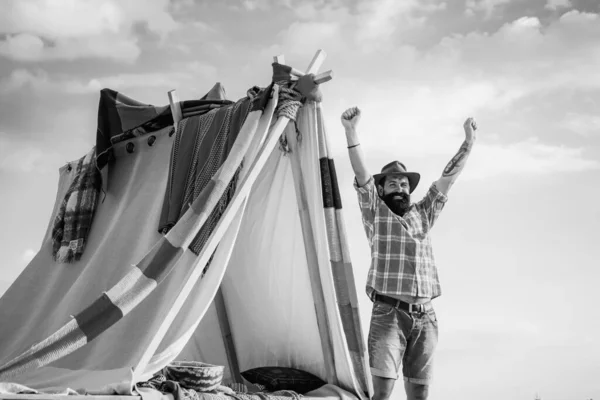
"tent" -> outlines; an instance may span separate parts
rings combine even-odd
[[[195,360],[225,366],[224,382],[240,382],[240,372],[262,366],[291,367],[307,371],[361,399],[371,392],[353,274],[345,233],[334,162],[330,155],[320,101],[311,100],[319,84],[331,78],[331,72],[316,74],[326,54],[318,51],[305,74],[285,65],[282,55],[273,60],[273,82],[266,88],[251,87],[246,97],[234,102],[223,98],[224,89],[218,84],[200,100],[179,101],[175,92],[170,92],[170,106],[159,107],[143,104],[109,89],[102,90],[99,110],[97,142],[92,154],[61,167],[54,209],[39,252],[0,300],[0,382],[16,383],[46,393],[69,388],[94,393],[135,394],[134,387],[175,360]],[[92,157],[101,177],[101,187],[85,246],[79,257],[66,262],[56,262],[54,244],[57,222],[86,157]],[[308,83],[310,94],[298,91]]]

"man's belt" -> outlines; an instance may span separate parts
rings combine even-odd
[[[378,301],[390,305],[395,308],[404,310],[410,313],[415,312],[425,312],[430,310],[433,308],[430,301],[426,303],[420,304],[413,304],[409,303],[383,295],[375,293],[373,297],[373,301]]]

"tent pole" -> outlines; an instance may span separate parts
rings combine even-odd
[[[318,326],[324,358],[327,377],[327,382],[337,384],[337,375],[335,365],[333,345],[331,335],[331,330],[327,316],[327,312],[322,283],[320,275],[318,258],[312,224],[310,218],[308,204],[308,198],[304,182],[304,177],[297,152],[293,152],[290,156],[292,167],[293,177],[299,214],[300,217],[311,286],[317,319]],[[305,74],[316,74],[326,57],[326,53],[322,50],[318,50],[313,58],[306,71]],[[324,83],[332,78],[332,71],[327,71],[320,76]],[[295,135],[295,130],[290,129],[286,133],[288,136],[288,143],[293,143],[296,141],[290,136]]]
[[[174,123],[173,125],[176,132],[177,131],[177,127],[182,118],[181,104],[175,89],[168,92],[170,107]]]
[[[305,73],[306,74],[316,74],[327,56],[326,52],[321,49],[317,51]]]
[[[332,79],[333,77],[333,73],[332,69],[314,76],[314,82],[317,84],[321,84],[326,82]]]
[[[304,182],[304,178],[299,159],[295,148],[290,156],[299,215],[300,217],[309,274],[317,321],[327,376],[327,382],[337,384],[333,345],[331,335],[331,331],[327,316],[327,312],[322,283],[320,275],[318,258],[311,220],[310,219],[307,196]],[[295,135],[295,130],[287,130],[291,135]],[[293,142],[288,138],[288,143]]]
[[[250,168],[246,177],[240,184],[235,194],[199,255],[198,260],[185,284],[155,334],[153,338],[139,360],[133,372],[134,381],[143,374],[143,370],[147,365],[190,293],[202,273],[204,267],[220,241],[248,195],[253,184],[278,142],[279,138],[290,121],[288,117],[279,117],[269,132],[263,147]]]
[[[242,378],[234,342],[233,339],[230,325],[222,290],[222,286],[220,286],[215,296],[214,301],[219,321],[220,330],[224,339],[225,348],[232,378],[235,383],[243,383]]]

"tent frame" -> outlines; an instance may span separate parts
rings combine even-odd
[[[269,130],[262,149],[234,196],[213,233],[205,245],[188,280],[133,371],[134,378],[141,374],[152,356],[199,278],[210,256],[224,235],[229,225],[241,207],[245,207],[245,203],[253,183],[265,164],[271,152],[290,121],[288,117],[280,117]],[[330,328],[327,318],[324,297],[318,269],[316,247],[308,214],[306,191],[301,182],[302,171],[298,162],[293,162],[292,166],[299,212],[309,269],[309,273],[317,318],[317,323],[323,351],[328,382],[335,383],[335,363],[333,357],[333,347]],[[214,299],[221,331],[225,340],[225,347],[232,377],[235,382],[242,383],[239,365],[222,292],[220,287]],[[0,394],[0,400],[126,400],[141,399],[140,395],[72,395],[50,394]],[[296,81],[301,77],[308,74],[314,74],[313,81],[319,85],[333,79],[333,71],[318,72],[327,55],[323,50],[319,49],[315,54],[304,74],[291,66],[291,80]],[[182,118],[181,102],[175,90],[169,90],[168,95],[175,131]],[[272,57],[274,62],[285,65],[284,54]]]

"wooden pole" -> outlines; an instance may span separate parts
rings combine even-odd
[[[290,157],[292,165],[293,178],[298,208],[300,218],[311,285],[318,327],[324,359],[327,377],[327,381],[333,384],[337,384],[333,345],[331,335],[331,330],[328,319],[327,310],[319,268],[318,257],[308,205],[308,197],[304,183],[304,179],[299,156],[297,153],[298,147],[297,146],[292,149]],[[319,49],[307,69],[306,74],[316,74],[326,56],[325,52]],[[296,131],[288,130],[288,143],[297,143],[295,137]],[[331,70],[321,75],[320,79],[330,80],[332,76]]]
[[[316,74],[320,68],[325,59],[326,59],[327,55],[324,51],[320,49],[316,53],[308,67],[305,73],[308,74]]]
[[[333,71],[331,70],[324,72],[314,76],[314,82],[317,84],[321,84],[333,79]]]
[[[214,302],[217,312],[221,332],[224,340],[225,348],[232,378],[235,383],[243,383],[237,355],[226,308],[222,287],[220,287],[215,297]]]
[[[315,241],[312,228],[308,205],[308,199],[304,182],[304,178],[299,157],[297,153],[297,147],[294,147],[290,156],[291,160],[294,184],[304,243],[305,251],[315,310],[327,377],[327,382],[333,384],[337,384],[333,345],[331,337],[331,330],[328,320],[327,311],[322,283],[319,270],[319,264]],[[288,143],[296,139],[289,137],[296,134],[295,130],[289,130]]]
[[[175,131],[177,128],[177,124],[181,121],[182,117],[182,113],[181,106],[176,90],[170,90],[168,94],[170,106],[173,118]]]

